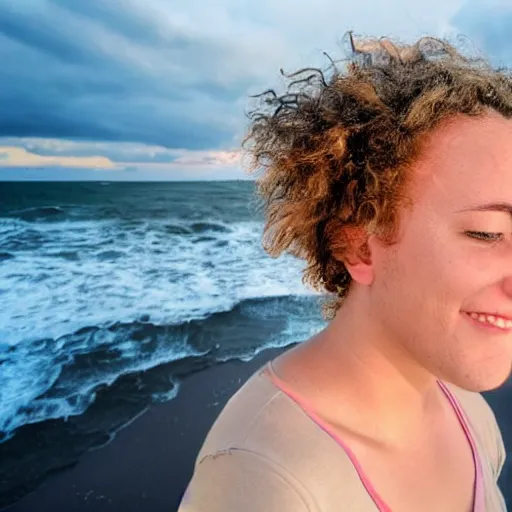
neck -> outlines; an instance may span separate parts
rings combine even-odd
[[[303,365],[306,372],[312,371],[310,382],[314,382],[313,392],[317,403],[331,416],[331,421],[342,423],[348,416],[352,423],[351,427],[361,435],[388,445],[413,441],[414,436],[438,416],[432,413],[440,411],[440,392],[436,378],[413,359],[412,355],[376,322],[369,317],[367,308],[359,308],[366,311],[365,315],[359,314],[354,302],[344,305],[326,329],[298,350],[303,351]]]

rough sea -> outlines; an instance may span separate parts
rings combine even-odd
[[[319,297],[301,283],[303,263],[287,255],[273,260],[260,246],[263,223],[252,181],[231,182],[145,183],[85,182],[52,183],[48,182],[0,183],[0,461],[0,495],[17,485],[21,494],[25,479],[12,480],[13,473],[24,475],[34,460],[44,459],[54,438],[69,451],[70,463],[78,452],[103,444],[153,403],[172,399],[179,393],[180,380],[189,373],[227,359],[249,359],[265,348],[283,346],[305,339],[324,325],[319,312]],[[54,470],[49,459],[41,472]]]

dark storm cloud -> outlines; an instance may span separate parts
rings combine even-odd
[[[116,145],[125,142],[194,150],[234,148],[245,123],[244,110],[248,105],[247,95],[275,86],[280,66],[289,70],[314,62],[309,58],[315,48],[316,65],[326,65],[325,58],[320,50],[327,50],[346,29],[355,28],[363,33],[378,35],[385,33],[410,40],[418,34],[435,33],[448,25],[465,34],[497,63],[512,62],[512,9],[503,2],[467,1],[452,18],[458,6],[457,0],[432,0],[428,3],[394,0],[384,9],[375,0],[376,16],[367,17],[369,1],[348,4],[334,0],[319,0],[312,15],[311,2],[301,1],[294,4],[293,17],[283,3],[265,0],[256,3],[249,0],[172,0],[0,0],[0,137],[14,140],[20,137],[113,142],[112,148],[91,149],[93,155],[105,155],[119,161],[130,161],[130,149]],[[172,161],[175,155],[155,152],[141,160],[152,162]],[[52,154],[52,148],[43,149],[42,154]],[[74,146],[72,154],[80,154],[81,149]],[[83,155],[89,154],[89,146],[83,147]]]
[[[30,2],[0,2],[0,136],[60,138],[136,142],[191,149],[214,148],[229,145],[244,112],[235,106],[235,101],[244,96],[252,78],[241,69],[226,80],[214,71],[240,64],[240,56],[229,45],[198,35],[192,35],[162,20],[142,2],[137,3],[118,0],[74,0],[34,0]]]

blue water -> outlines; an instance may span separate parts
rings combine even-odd
[[[285,345],[308,335],[321,325],[318,308],[312,307],[311,292],[301,283],[301,263],[289,256],[273,260],[261,248],[262,219],[258,211],[253,182],[161,183],[1,183],[0,194],[0,439],[7,440],[23,425],[82,414],[94,403],[97,390],[110,386],[122,376],[147,371],[171,362],[194,359],[213,361],[250,357],[266,346]],[[178,380],[170,373],[167,385],[147,390],[154,400],[171,399],[178,391]],[[267,321],[268,330],[260,330],[261,336],[248,332],[247,322]],[[223,332],[217,316],[223,314],[223,324],[235,324],[239,330]]]

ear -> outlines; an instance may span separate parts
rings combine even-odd
[[[350,249],[343,259],[346,268],[354,281],[364,285],[370,285],[374,279],[374,268],[372,262],[372,257],[369,240],[371,235],[363,228],[350,227],[346,229],[345,233],[349,242]]]

